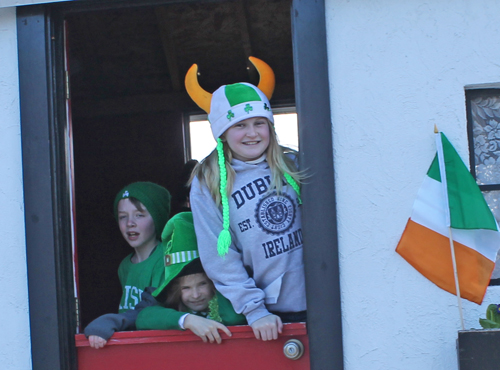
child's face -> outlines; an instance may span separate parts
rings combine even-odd
[[[269,145],[269,137],[270,133],[268,121],[262,117],[256,117],[241,121],[229,128],[223,135],[225,138],[232,152],[234,158],[244,161],[249,161],[257,159],[266,151]]]
[[[136,207],[128,198],[120,200],[118,204],[118,221],[120,230],[124,238],[132,248],[144,248],[148,247],[152,248],[157,244],[157,240],[155,231],[154,220],[144,205],[141,204],[142,211],[136,208]]]
[[[185,306],[194,311],[203,311],[207,309],[208,305],[214,294],[211,283],[205,273],[197,273],[181,277],[180,283],[181,295],[181,300]]]

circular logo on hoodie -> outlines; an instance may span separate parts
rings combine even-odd
[[[290,197],[286,194],[273,194],[260,200],[256,208],[255,216],[260,227],[269,234],[280,234],[284,233],[293,225],[296,215],[295,206]]]

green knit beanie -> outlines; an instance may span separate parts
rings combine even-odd
[[[135,198],[143,204],[151,215],[153,219],[155,227],[155,231],[158,239],[168,220],[170,213],[171,196],[167,189],[161,186],[151,182],[136,182],[126,186],[118,192],[114,202],[114,214],[117,221],[118,221],[118,204],[120,200],[128,198]]]

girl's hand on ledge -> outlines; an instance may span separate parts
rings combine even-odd
[[[219,333],[219,329],[220,330],[227,334],[230,338],[232,335],[228,328],[222,324],[218,322],[208,319],[191,314],[188,314],[184,322],[184,328],[191,330],[195,334],[201,338],[205,343],[208,342],[212,343],[216,342],[219,344],[223,341]]]
[[[278,339],[278,334],[282,334],[283,325],[280,317],[276,315],[270,314],[259,319],[254,322],[251,326],[253,330],[255,337],[264,341],[270,340],[274,340]]]

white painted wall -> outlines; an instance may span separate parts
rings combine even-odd
[[[346,370],[453,370],[458,368],[456,346],[457,332],[460,326],[456,297],[441,290],[424,278],[396,253],[395,249],[408,218],[418,190],[435,153],[433,124],[446,134],[468,165],[468,150],[464,86],[468,84],[500,82],[500,5],[497,0],[440,0],[431,2],[423,0],[326,0],[326,12],[338,209],[345,366]],[[500,303],[500,288],[492,287],[488,291],[482,307],[463,300],[466,328],[480,328],[478,317],[484,317],[487,303]]]
[[[2,236],[0,244],[0,290],[1,294],[0,307],[0,368],[7,370],[13,369],[18,370],[31,369],[30,337],[28,303],[24,215],[21,149],[18,71],[16,21],[16,11],[14,7],[0,9],[0,191],[0,232]]]

